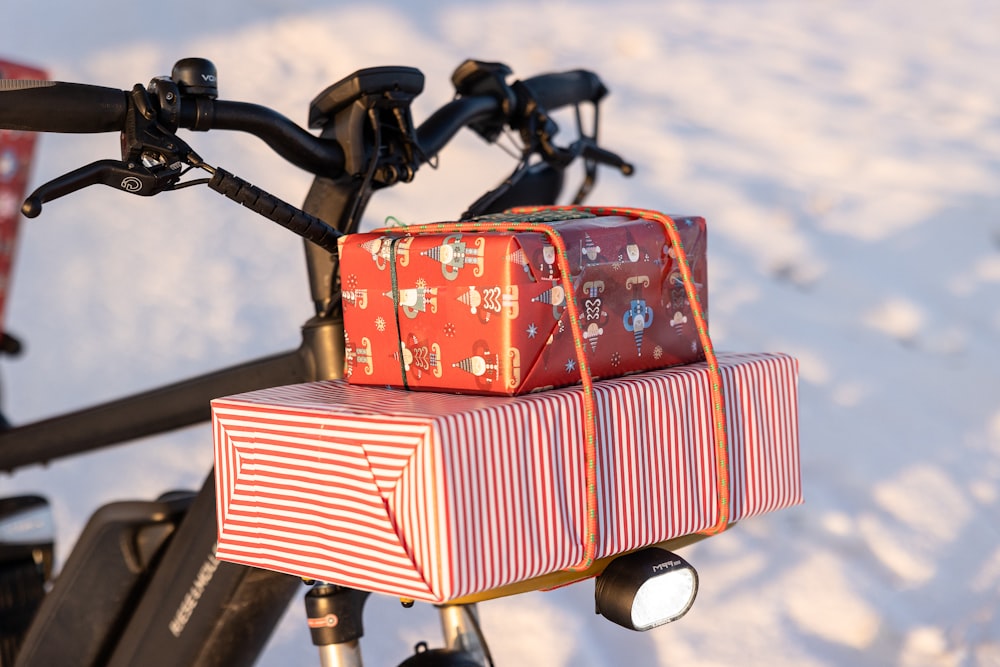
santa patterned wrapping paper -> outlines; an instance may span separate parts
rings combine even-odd
[[[0,331],[2,331],[3,320],[21,218],[20,208],[25,196],[37,134],[0,129]],[[46,73],[39,69],[0,60],[0,79],[31,79],[42,80],[47,78]]]
[[[516,397],[468,396],[353,386],[339,380],[273,388],[213,401],[220,559],[401,597],[442,602],[573,567],[584,555],[586,534],[582,391],[579,386]],[[598,518],[596,557],[610,556],[709,528],[719,515],[708,367],[699,363],[594,382],[598,429],[597,466]],[[782,354],[721,354],[719,358],[727,418],[731,522],[801,503],[797,410],[797,360]]]
[[[340,247],[347,357],[345,372],[349,383],[512,395],[580,382],[579,363],[567,306],[567,296],[553,245],[542,232],[494,232],[406,234],[405,229],[353,235],[343,238]],[[600,216],[574,211],[547,211],[529,216],[533,222],[543,221],[557,231],[565,245],[588,363],[593,378],[610,377],[704,359],[683,280],[662,223],[637,217]],[[703,310],[707,312],[706,230],[703,218],[687,217],[675,219]],[[491,221],[523,221],[526,216],[507,213],[489,217]]]

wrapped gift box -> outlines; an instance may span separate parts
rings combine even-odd
[[[0,331],[2,331],[3,320],[21,218],[20,208],[25,196],[36,139],[35,133],[19,132],[0,129]],[[48,77],[43,70],[6,61],[0,60],[0,79],[30,79],[43,80]]]
[[[339,380],[268,389],[213,401],[220,559],[407,598],[442,602],[573,567],[584,557],[586,531],[582,388],[571,387],[517,397],[468,396],[353,386]],[[598,509],[597,558],[612,555],[708,529],[718,518],[717,481],[707,366],[700,363],[595,382],[598,430],[597,465]],[[730,521],[801,503],[797,421],[797,361],[781,354],[725,355],[719,357],[727,413],[730,465]]]
[[[458,233],[375,232],[344,237],[340,247],[347,357],[345,373],[350,383],[476,393],[516,394],[580,382],[580,369],[567,306],[567,297],[554,247],[540,231]],[[662,223],[637,217],[596,216],[576,211],[541,214],[564,240],[588,363],[593,378],[610,377],[704,359],[682,278]],[[677,218],[679,235],[692,270],[703,312],[707,312],[706,233],[702,217]],[[505,216],[516,223],[524,216],[506,214],[494,217],[493,222]]]

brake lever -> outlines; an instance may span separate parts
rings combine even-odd
[[[628,162],[623,158],[617,154],[609,150],[602,148],[589,139],[582,139],[571,144],[569,151],[589,162],[613,167],[618,169],[625,176],[631,176],[634,172],[634,165]]]
[[[43,203],[48,202],[95,184],[102,184],[127,192],[143,196],[151,196],[174,187],[185,167],[182,163],[162,164],[150,167],[140,164],[107,159],[94,162],[74,170],[40,186],[26,199],[21,208],[22,213],[29,218],[36,218],[41,212]]]
[[[597,165],[603,165],[610,166],[618,169],[624,176],[628,177],[634,174],[634,165],[628,162],[618,154],[598,146],[592,137],[584,136],[570,145],[566,152],[584,159],[584,179],[573,200],[573,205],[579,205],[584,201],[591,191],[596,181]]]
[[[40,214],[44,203],[72,193],[94,184],[103,184],[122,191],[143,196],[151,196],[167,190],[175,189],[181,176],[188,167],[203,165],[200,157],[166,125],[160,122],[157,105],[153,103],[148,90],[137,84],[129,93],[125,122],[121,135],[122,159],[97,161],[74,170],[40,186],[25,201],[21,209],[25,217],[34,218]]]

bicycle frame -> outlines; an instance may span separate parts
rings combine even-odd
[[[254,662],[302,581],[287,575],[215,561],[213,554],[216,535],[214,475],[210,474],[169,544],[110,656],[109,665],[248,665]],[[211,398],[272,386],[340,378],[343,371],[343,322],[336,308],[335,259],[306,241],[307,270],[318,314],[303,324],[301,345],[296,349],[0,433],[0,469],[7,470],[78,454],[208,421]],[[349,182],[315,178],[302,209],[341,226],[349,211],[363,209],[368,197]],[[356,642],[344,648],[349,655],[358,651]],[[196,605],[191,608],[192,590],[197,590]],[[338,664],[356,664],[340,658]]]

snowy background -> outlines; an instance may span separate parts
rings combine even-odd
[[[591,584],[492,602],[480,608],[499,665],[872,666],[1000,666],[1000,115],[1000,6],[986,0],[916,3],[901,0],[713,2],[419,2],[326,3],[320,0],[142,3],[1,0],[0,55],[46,67],[55,79],[127,88],[166,73],[181,56],[208,56],[219,68],[222,97],[265,103],[304,124],[308,101],[327,85],[364,66],[416,65],[428,76],[414,113],[419,120],[451,96],[449,74],[466,57],[508,62],[519,76],[579,67],[595,69],[613,92],[605,106],[604,140],[639,168],[632,180],[606,172],[590,202],[704,215],[710,221],[711,329],[719,349],[789,351],[801,359],[801,435],[806,505],[752,520],[683,552],[701,573],[700,597],[687,618],[647,634],[631,634],[593,615]],[[299,240],[201,188],[148,200],[95,189],[54,203],[23,229],[8,327],[29,343],[26,356],[2,364],[5,410],[17,423],[297,345],[298,327],[311,312]],[[0,494],[46,490],[55,504],[63,556],[90,511],[101,502],[197,485],[211,464],[210,434],[196,429],[0,477]],[[510,160],[469,134],[442,154],[441,169],[374,201],[369,223],[391,215],[417,221],[452,218],[500,177]],[[216,133],[189,137],[203,157],[296,202],[303,198],[309,176],[283,165],[253,138]],[[396,664],[418,637],[436,637],[436,616],[385,599],[369,607],[368,664]],[[44,136],[34,171],[36,183],[93,160],[117,155],[117,136]],[[316,664],[296,601],[261,664]]]

